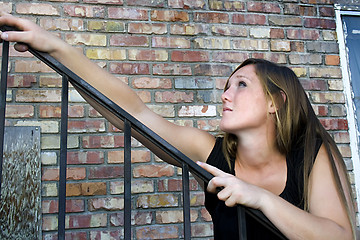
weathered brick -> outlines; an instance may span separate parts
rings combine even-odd
[[[219,91],[217,90],[213,91],[203,90],[199,90],[197,96],[197,101],[200,103],[205,103],[209,104],[214,103],[221,103],[221,96],[223,92],[224,91]]]
[[[177,211],[157,211],[156,214],[156,223],[162,224],[175,223],[182,223],[183,221],[183,211],[179,210]],[[198,214],[196,210],[190,210],[190,220],[191,222],[195,222],[198,216]]]
[[[65,14],[72,17],[91,18],[104,18],[105,16],[105,8],[101,6],[81,5],[63,5],[63,10]]]
[[[82,121],[76,120],[78,121],[68,121],[68,132],[73,133],[79,133],[98,132],[104,132],[105,130],[105,124],[104,120],[85,120],[87,121],[81,120]]]
[[[266,16],[262,14],[233,14],[232,17],[232,23],[236,24],[253,25],[266,25]]]
[[[287,31],[287,37],[290,39],[308,40],[318,40],[320,36],[320,34],[318,30],[313,30],[295,29],[290,29],[288,30]]]
[[[337,43],[335,42],[322,42],[316,41],[318,42],[309,42],[306,44],[308,51],[308,52],[312,52],[327,53],[338,53],[339,51],[339,47]]]
[[[57,184],[55,183],[42,183],[42,196],[45,197],[52,197],[57,196],[58,191],[57,186]]]
[[[59,149],[60,147],[60,137],[56,135],[43,135],[41,138],[41,148],[42,150],[49,149]],[[77,136],[68,136],[68,143],[67,147],[70,148],[75,148],[79,147],[78,144],[78,142],[79,140]]]
[[[16,4],[16,12],[19,14],[26,14],[43,15],[47,15],[56,16],[60,15],[60,13],[58,9],[52,5],[51,4],[39,3],[20,3]]]
[[[61,98],[61,90],[17,90],[15,98],[17,102],[60,102]]]
[[[119,5],[123,5],[123,0],[84,0],[85,3],[95,3],[104,4]]]
[[[251,2],[247,2],[247,8],[249,12],[255,12],[272,13],[280,13],[281,11],[280,7],[278,3],[274,3],[270,2],[271,3],[263,2],[259,2],[249,1]]]
[[[104,153],[100,151],[85,151],[87,152],[81,151],[77,151],[73,152],[68,152],[67,155],[67,160],[68,164],[102,164],[104,161]]]
[[[180,64],[153,64],[153,74],[156,75],[186,75],[191,76],[192,74],[192,70],[190,65]]]
[[[109,7],[108,10],[108,14],[109,18],[118,19],[138,20],[147,20],[148,18],[148,11],[143,9],[129,8],[123,8]]]
[[[130,49],[128,52],[129,56],[129,60],[142,61],[167,61],[168,59],[168,52],[165,50],[146,50],[134,49]]]
[[[186,62],[205,62],[209,61],[210,57],[210,56],[209,52],[201,51],[172,51],[171,56],[171,60],[177,62],[177,61]]]
[[[154,225],[154,226],[141,227],[137,228],[136,233],[136,237],[139,239],[165,239],[178,238],[179,234],[178,230],[179,232],[178,226],[158,226]]]
[[[336,25],[335,20],[331,19],[313,18],[305,18],[304,21],[304,27],[311,28],[331,29],[335,29]]]
[[[322,62],[322,56],[319,54],[291,54],[293,55],[289,55],[289,60],[290,64],[295,64],[293,65],[302,64],[321,64]]]
[[[57,87],[61,87],[62,85],[62,80],[61,76],[46,76],[43,75],[39,77],[39,83],[40,87],[48,87],[52,88]]]
[[[271,28],[270,31],[270,38],[284,38],[285,34],[284,33],[284,29],[280,28]]]
[[[244,11],[245,9],[245,2],[235,1],[224,1],[214,0],[210,0],[209,3],[210,9],[212,10],[216,10],[235,11]]]
[[[15,72],[20,73],[18,72],[29,73],[38,73],[40,72],[45,73],[49,73],[54,71],[49,67],[43,63],[39,60],[34,61],[20,60],[16,60],[15,63]]]
[[[127,1],[127,5],[132,6],[141,6],[158,7],[163,7],[165,6],[165,2],[162,0],[154,0],[150,1],[146,0],[130,0],[132,1]]]
[[[220,120],[216,119],[214,120],[210,119],[212,120],[201,120],[197,121],[197,125],[199,129],[206,131],[217,131],[221,130],[219,128],[220,124]]]
[[[182,117],[191,117],[189,116],[196,117],[203,117],[208,116],[206,117],[216,116],[216,107],[212,105],[206,105],[202,106],[182,106],[179,110],[178,115]]]
[[[317,10],[315,6],[312,6],[300,5],[300,15],[303,16],[316,16],[317,14]]]
[[[150,73],[149,66],[147,63],[110,63],[110,64],[109,68],[111,73],[120,74],[129,74],[134,75],[138,74],[145,75]]]
[[[140,46],[144,47],[149,46],[149,41],[148,37],[144,36],[123,35],[115,34],[110,37],[110,45],[113,46]]]
[[[81,195],[86,196],[102,195],[106,195],[107,191],[106,182],[85,182],[80,184],[79,183],[79,188]]]
[[[134,78],[132,81],[132,86],[135,88],[149,88],[149,89],[153,88],[158,89],[162,88],[164,89],[168,89],[172,87],[172,84],[171,79],[163,78],[154,78],[144,77],[140,77],[138,78]]]
[[[152,47],[163,48],[190,48],[190,41],[184,38],[166,37],[153,37],[152,40]]]
[[[167,31],[166,24],[162,23],[129,23],[128,27],[128,31],[129,33],[140,34],[163,34],[167,33]]]
[[[90,231],[90,240],[108,239],[123,239],[123,230],[101,230],[97,231]],[[84,237],[83,239],[85,239]]]
[[[215,76],[229,76],[232,72],[232,70],[230,66],[228,65],[224,65],[216,64],[218,65],[202,64],[196,64],[194,68],[194,74],[196,75]]]
[[[335,15],[335,11],[333,7],[321,7],[320,5],[319,10],[320,16],[325,17],[334,17]]]
[[[7,2],[2,2],[0,8],[1,11],[5,12],[10,14],[12,11],[13,5],[10,1],[9,3]]]
[[[42,152],[41,155],[41,162],[44,166],[47,165],[55,165],[57,161],[57,154],[54,152]]]
[[[203,208],[199,211],[201,212],[201,218],[205,220],[207,222],[213,221],[212,220],[211,215],[209,213],[205,208]]]
[[[268,40],[258,39],[243,39],[239,40],[233,40],[234,49],[249,50],[256,50],[260,51],[269,50],[269,42]]]
[[[271,51],[282,51],[289,52],[291,50],[290,45],[290,41],[280,40],[271,40],[270,43],[270,47]]]
[[[343,91],[344,89],[343,81],[340,79],[338,80],[328,80],[329,90],[338,90]]]
[[[193,77],[189,78],[176,78],[175,81],[175,88],[178,89],[212,89],[214,84],[213,83],[212,79],[207,77],[198,77],[196,78]]]
[[[348,132],[336,132],[332,134],[335,142],[338,143],[350,143],[350,137]]]
[[[331,65],[336,66],[340,65],[340,56],[338,55],[326,55],[325,58],[325,64],[327,65]]]
[[[78,180],[85,179],[86,175],[86,169],[84,168],[77,168],[71,167],[73,168],[67,168],[66,173],[66,179],[69,180]],[[59,169],[57,168],[43,168],[42,177],[42,181],[58,181],[59,179]]]
[[[298,4],[294,3],[284,3],[284,14],[289,15],[299,15],[300,13],[300,6]]]
[[[176,22],[188,22],[189,20],[189,15],[187,12],[183,11],[165,10],[152,10],[151,13],[151,20],[154,21]]]
[[[320,116],[326,117],[324,116],[328,116],[329,110],[328,112],[328,107],[325,105],[312,105],[313,108],[316,115],[322,117]]]
[[[261,58],[277,63],[287,63],[285,54],[281,53],[268,53],[254,52],[256,53],[252,53],[252,57],[255,58]]]
[[[191,91],[190,93],[184,92],[180,92],[178,91],[174,92],[170,92],[166,91],[168,92],[156,92],[155,95],[155,102],[167,102],[171,103],[188,102],[193,102],[194,98],[193,94]]]
[[[294,52],[305,52],[304,42],[302,41],[297,42],[291,41],[290,46],[291,44],[291,51]]]
[[[213,61],[218,62],[227,62],[240,63],[249,58],[249,54],[248,53],[238,52],[231,52],[215,51],[212,53],[213,57]]]
[[[298,17],[288,16],[269,16],[268,19],[270,25],[281,26],[302,26],[302,18]]]
[[[213,232],[213,229],[212,224],[209,224],[204,223],[200,224],[193,224],[192,227],[191,231],[191,235],[195,237],[201,237],[212,236]]]
[[[120,210],[124,208],[124,200],[123,198],[113,197],[109,197],[107,198],[100,198],[90,199],[88,203],[88,207],[90,211],[104,210],[113,211]]]
[[[337,67],[336,68],[328,67],[323,67],[321,68],[310,68],[310,77],[330,78],[342,78],[341,69]]]
[[[6,109],[5,116],[7,118],[30,118],[34,117],[34,106],[30,105],[7,105],[5,111]]]
[[[197,38],[193,40],[194,42],[195,48],[212,49],[230,49],[230,39],[224,38]]]
[[[79,33],[81,34],[75,33],[69,33],[65,35],[65,41],[72,45],[77,45],[96,46],[106,46],[106,35],[100,34],[87,34]]]
[[[348,130],[348,123],[346,119],[320,119],[320,121],[326,130]]]
[[[105,227],[107,224],[107,214],[103,213],[99,213],[101,214],[85,215],[69,215],[66,217],[65,226],[70,229],[85,228]]]
[[[91,179],[103,179],[114,178],[123,177],[124,173],[124,169],[123,166],[101,166],[97,167],[93,167],[89,168],[89,173],[88,178]]]
[[[244,37],[247,36],[247,28],[242,26],[213,26],[211,27],[211,31],[214,35],[229,36],[240,36]]]
[[[13,88],[14,87],[31,87],[35,82],[36,84],[36,80],[35,76],[29,75],[9,75],[7,81],[7,87]]]
[[[134,193],[149,193],[154,192],[154,184],[152,180],[141,180],[133,179],[131,182],[131,192]],[[117,182],[110,182],[110,193],[113,194],[123,194],[124,192],[124,184],[125,183],[116,181]]]
[[[66,202],[66,212],[70,213],[71,212],[84,212],[85,209],[84,200],[80,199],[67,199]],[[58,200],[43,200],[42,203],[42,213],[46,213],[44,214],[51,213],[58,213]]]
[[[135,150],[131,152],[131,162],[134,163],[139,163],[150,162],[151,160],[150,152],[146,150]],[[124,151],[109,151],[108,154],[108,163],[124,163]]]
[[[151,110],[157,114],[158,114],[163,117],[167,117],[172,118],[170,117],[175,117],[175,110],[173,105],[162,105],[156,104],[158,105],[147,105]]]
[[[169,207],[176,207],[179,205],[178,200],[178,196],[174,194],[157,194],[147,195],[143,194],[145,195],[140,195],[137,200],[136,205],[139,208],[143,208],[145,209],[150,208]]]
[[[344,95],[343,92],[313,92],[309,95],[311,95],[311,99],[312,99],[314,103],[345,103]]]
[[[172,8],[189,9],[204,9],[206,6],[206,1],[204,0],[169,0],[168,2],[168,6]]]
[[[303,67],[291,67],[291,68],[297,76],[299,78],[306,77],[307,75],[307,69]]]
[[[319,80],[300,80],[301,83],[305,90],[318,90],[325,91],[327,90],[327,86],[326,81],[325,81],[321,79]]]
[[[114,136],[114,135],[99,136],[95,136],[91,135],[92,136],[84,136],[82,139],[82,144],[84,148],[114,148],[123,147],[124,145],[124,137],[119,135]]]
[[[191,35],[206,34],[208,28],[207,25],[201,24],[174,24],[170,25],[170,32],[171,34],[182,35]]]
[[[178,191],[178,192],[182,191],[182,180],[180,179],[166,179],[162,180],[158,180],[158,191],[161,192],[171,192]],[[189,187],[190,191],[192,191],[199,190],[197,181],[194,179],[189,179]]]
[[[199,12],[195,12],[194,15],[194,20],[195,22],[214,23],[228,23],[229,21],[229,15],[226,13],[213,13]]]
[[[39,25],[43,28],[49,31],[54,31],[58,30],[65,31],[84,31],[84,23],[82,19],[67,19],[61,18],[63,19],[45,18],[41,18],[40,21]]]
[[[133,175],[135,178],[144,177],[158,177],[169,176],[173,176],[174,172],[174,167],[170,165],[166,164],[161,164],[163,165],[141,165],[134,167],[133,171]]]
[[[152,223],[153,219],[152,213],[148,211],[141,211],[136,212],[132,212],[131,217],[131,224],[134,225],[148,225]],[[114,213],[110,214],[110,222],[111,226],[116,226],[114,227],[123,226],[124,224],[124,212],[117,212],[119,213]]]
[[[269,38],[270,36],[270,28],[265,28],[261,27],[263,28],[251,28],[250,31],[250,36],[254,38]]]
[[[101,59],[108,60],[125,60],[126,58],[126,51],[123,49],[87,49],[86,52],[86,56],[91,59],[95,59],[97,60]]]

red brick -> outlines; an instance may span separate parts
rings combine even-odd
[[[49,73],[54,72],[52,69],[39,60],[16,60],[15,63],[15,72],[20,73]]]
[[[84,168],[77,168],[71,167],[73,168],[67,168],[66,175],[66,179],[69,180],[78,180],[85,179],[86,175],[86,169]],[[43,170],[42,177],[42,181],[58,181],[59,179],[59,169],[57,168],[44,168]]]
[[[190,65],[176,64],[154,64],[153,67],[153,74],[156,75],[184,75],[191,76],[192,74],[191,66]]]
[[[154,21],[176,22],[188,22],[189,20],[189,16],[187,12],[183,11],[165,10],[154,10],[152,11],[151,12],[151,20]]]
[[[98,240],[105,239],[123,239],[123,230],[101,230],[97,231],[91,231],[90,234],[90,239]],[[85,239],[87,238],[82,238]]]
[[[194,20],[195,22],[214,23],[228,23],[229,21],[229,16],[227,13],[223,13],[201,12],[195,12],[194,15]]]
[[[15,98],[17,102],[60,102],[61,100],[61,90],[20,90],[20,89],[16,92],[16,96]]]
[[[35,76],[31,75],[9,75],[8,78],[7,83],[7,87],[31,87],[32,85],[32,84],[36,83],[36,79]]]
[[[71,229],[85,228],[96,227],[105,227],[107,224],[107,215],[105,214],[96,214],[92,215],[69,215],[67,219],[68,223],[68,228]]]
[[[252,53],[252,57],[255,58],[262,58],[266,60],[281,64],[282,63],[286,63],[286,56],[282,53],[264,53],[254,52],[256,53]]]
[[[206,34],[207,32],[208,26],[204,24],[174,24],[170,25],[170,32],[171,34],[180,35],[191,35]]]
[[[105,122],[102,120],[84,120],[80,121],[68,121],[68,131],[71,133],[76,133],[95,132],[104,132],[105,130]]]
[[[80,199],[67,199],[66,202],[66,212],[70,213],[71,212],[84,212],[85,209],[84,200]],[[42,212],[43,214],[52,213],[58,213],[58,200],[43,200],[42,203]]]
[[[84,148],[114,148],[123,147],[124,145],[124,138],[123,136],[115,135],[117,136],[111,135],[112,136],[106,135],[108,136],[84,136],[82,140],[82,144]]]
[[[109,18],[120,19],[139,20],[148,20],[148,12],[147,10],[132,8],[121,8],[109,7],[108,10],[108,14]]]
[[[88,3],[106,4],[117,5],[123,5],[123,0],[83,0],[83,2]]]
[[[152,164],[154,165],[141,165],[134,167],[133,172],[135,178],[142,177],[154,177],[173,176],[174,174],[174,167],[170,165],[166,164],[156,165]]]
[[[105,195],[106,195],[107,191],[106,182],[84,182],[79,185],[81,195],[86,196]]]
[[[91,179],[105,179],[114,178],[123,177],[124,173],[124,169],[123,166],[103,166],[99,167],[93,167],[89,168],[89,174],[88,178]]]
[[[320,121],[326,130],[348,130],[348,123],[346,119],[320,119]]]
[[[184,38],[166,37],[153,37],[152,40],[152,47],[163,48],[190,48],[190,41]]]
[[[146,0],[130,0],[132,1],[127,1],[127,5],[130,6],[140,6],[157,7],[165,7],[165,1],[161,0],[154,0],[150,1]]]
[[[284,14],[289,15],[299,15],[300,13],[300,6],[298,4],[292,3],[285,3],[284,6]]]
[[[193,102],[194,99],[193,92],[178,92],[180,91],[171,92],[165,91],[167,92],[156,92],[155,95],[155,101],[158,102],[165,103],[172,103],[189,102],[187,103]]]
[[[304,26],[308,28],[313,28],[330,29],[335,29],[336,27],[336,25],[335,20],[331,19],[313,18],[305,18],[304,21]]]
[[[88,6],[80,5],[62,5],[63,10],[65,14],[70,16],[73,17],[94,18],[92,17],[100,18],[104,18],[105,16],[105,8],[100,6],[96,6],[86,5]]]
[[[275,3],[257,2],[247,2],[247,8],[249,12],[256,12],[273,13],[280,13],[281,11],[279,4]]]
[[[325,64],[328,65],[336,65],[336,66],[340,64],[340,57],[337,55],[326,55],[325,58]]]
[[[226,65],[222,65],[216,64],[218,65],[204,64],[197,64],[194,69],[194,74],[196,75],[215,76],[229,76],[232,72],[232,70],[230,66]]]
[[[302,18],[297,16],[283,16],[276,15],[272,16],[268,16],[268,21],[270,25],[279,26],[299,26],[299,27],[303,25],[302,20]]]
[[[110,63],[110,64],[109,68],[111,73],[120,74],[128,74],[135,75],[137,74],[146,75],[150,73],[149,69],[149,65],[146,63]]]
[[[100,164],[104,163],[104,153],[100,151],[89,151],[85,152],[81,151],[82,152],[76,151],[74,152],[68,152],[67,155],[67,160],[68,164]]]
[[[300,8],[300,15],[303,16],[316,16],[317,14],[317,12],[316,7],[312,6],[305,6],[301,5]]]
[[[68,30],[75,31],[84,31],[84,21],[81,19],[63,19],[45,18],[41,18],[40,21],[39,25],[46,30],[50,31],[61,30],[70,31]]]
[[[5,111],[6,109],[5,117],[8,118],[30,118],[34,117],[34,106],[30,105],[7,105]]]
[[[305,90],[321,90],[325,91],[327,88],[327,82],[323,80],[300,80],[301,83]]]
[[[153,226],[140,227],[136,229],[136,235],[137,239],[170,239],[174,238],[175,239],[179,237],[179,231],[178,226],[175,225],[171,226],[165,226],[151,225]]]
[[[144,47],[149,46],[149,41],[148,37],[144,36],[136,36],[119,34],[115,34],[110,36],[110,45],[113,46],[142,46]]]
[[[245,9],[245,2],[235,1],[219,1],[211,0],[213,1],[209,1],[209,6],[211,10],[215,10],[230,11],[234,11],[238,12],[246,10]]]
[[[284,38],[285,34],[284,33],[284,29],[280,28],[271,28],[270,31],[270,38]]]
[[[293,42],[293,40],[290,44],[291,48],[291,51],[294,52],[305,52],[304,42],[300,41],[302,42]]]
[[[87,233],[85,232],[65,232],[65,240],[82,240],[87,238]],[[58,238],[57,233],[54,233],[50,234],[43,234],[43,240],[58,240]]]
[[[334,17],[335,15],[335,11],[333,7],[319,7],[319,10],[320,16],[325,17]]]
[[[232,22],[235,24],[241,24],[258,25],[265,25],[266,23],[266,16],[261,14],[233,14]]]
[[[220,120],[216,119],[211,119],[207,120],[201,120],[197,121],[197,125],[199,129],[207,131],[217,131],[221,130],[219,128],[220,124]]]
[[[167,33],[167,31],[166,24],[160,23],[129,23],[128,27],[128,31],[129,33],[144,34],[163,34]]]
[[[123,209],[124,205],[123,199],[118,197],[109,197],[107,198],[101,198],[89,199],[88,203],[88,207],[90,211],[102,210],[113,211],[119,210]]]
[[[165,179],[163,180],[158,180],[158,190],[161,192],[167,192],[167,191],[171,192],[178,191],[182,191],[182,180],[180,179]],[[190,179],[189,186],[190,191],[194,191],[199,189],[197,181],[194,179]]]
[[[208,56],[210,55],[209,52],[201,51],[172,51],[171,56],[171,60],[177,62],[177,61],[186,62],[205,62],[209,61],[210,57]]]
[[[308,40],[317,40],[320,38],[320,34],[318,30],[313,30],[295,29],[288,29],[287,32],[287,37],[290,39]]]
[[[142,61],[167,61],[168,59],[168,52],[165,50],[156,50],[146,49],[142,50],[138,49],[130,49],[129,51],[128,49],[129,60]]]

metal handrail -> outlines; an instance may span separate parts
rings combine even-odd
[[[182,179],[183,181],[183,195],[184,227],[184,239],[191,239],[190,222],[189,177],[189,171],[204,183],[208,183],[214,176],[202,168],[139,121],[70,70],[47,53],[40,52],[29,47],[29,52],[35,56],[63,77],[62,94],[60,163],[59,188],[59,198],[58,239],[65,239],[66,170],[67,132],[67,103],[68,82],[70,82],[79,93],[92,105],[98,107],[98,111],[117,127],[124,130],[125,143],[124,170],[124,239],[130,239],[131,235],[131,143],[131,135],[135,138],[160,158],[169,163],[182,167],[183,171]],[[249,215],[281,239],[287,239],[261,211],[238,205],[239,233],[239,239],[246,239],[246,229],[245,214]],[[3,136],[5,114],[6,96],[6,86],[8,59],[9,43],[4,40],[3,47],[0,98],[0,143]],[[0,189],[1,191],[2,161],[2,155],[3,147],[1,143],[0,150]],[[7,26],[1,26],[0,31],[11,31],[15,29]]]

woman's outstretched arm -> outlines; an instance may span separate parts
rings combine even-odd
[[[2,32],[1,39],[12,42],[24,43],[39,51],[46,52],[59,61],[72,71],[125,110],[186,155],[195,161],[205,161],[211,150],[214,144],[214,137],[208,133],[195,128],[178,126],[161,117],[150,110],[130,87],[91,61],[78,50],[52,34],[44,30],[34,23],[30,21],[2,13],[0,19],[0,25],[6,25],[14,27],[21,31]],[[23,44],[18,44],[14,47],[19,51],[27,51],[27,46]]]

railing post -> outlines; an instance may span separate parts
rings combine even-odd
[[[124,125],[124,239],[131,239],[131,176],[132,173],[131,168],[131,126],[130,122],[126,119],[125,118]]]
[[[239,232],[239,240],[246,240],[247,238],[246,220],[245,217],[245,210],[241,205],[237,205],[238,224]]]
[[[58,215],[58,239],[61,240],[65,239],[65,224],[66,202],[66,180],[67,158],[67,139],[68,117],[68,77],[63,75],[62,80],[62,84],[61,107],[61,127],[60,132],[61,130],[60,141],[60,152],[59,175],[59,187],[58,196],[59,200],[58,207],[59,208]]]
[[[5,117],[6,102],[7,82],[7,78],[8,74],[7,72],[8,68],[9,50],[9,42],[7,41],[3,41],[2,56],[1,74],[0,93],[0,200],[1,198],[1,191],[2,173],[3,159],[4,139]]]
[[[189,191],[190,193],[189,184],[189,169],[187,164],[183,163],[182,166],[182,177],[183,205],[183,209],[184,229],[184,239],[186,240],[190,240],[191,238],[191,227],[190,222],[191,224],[190,215],[190,200]]]

